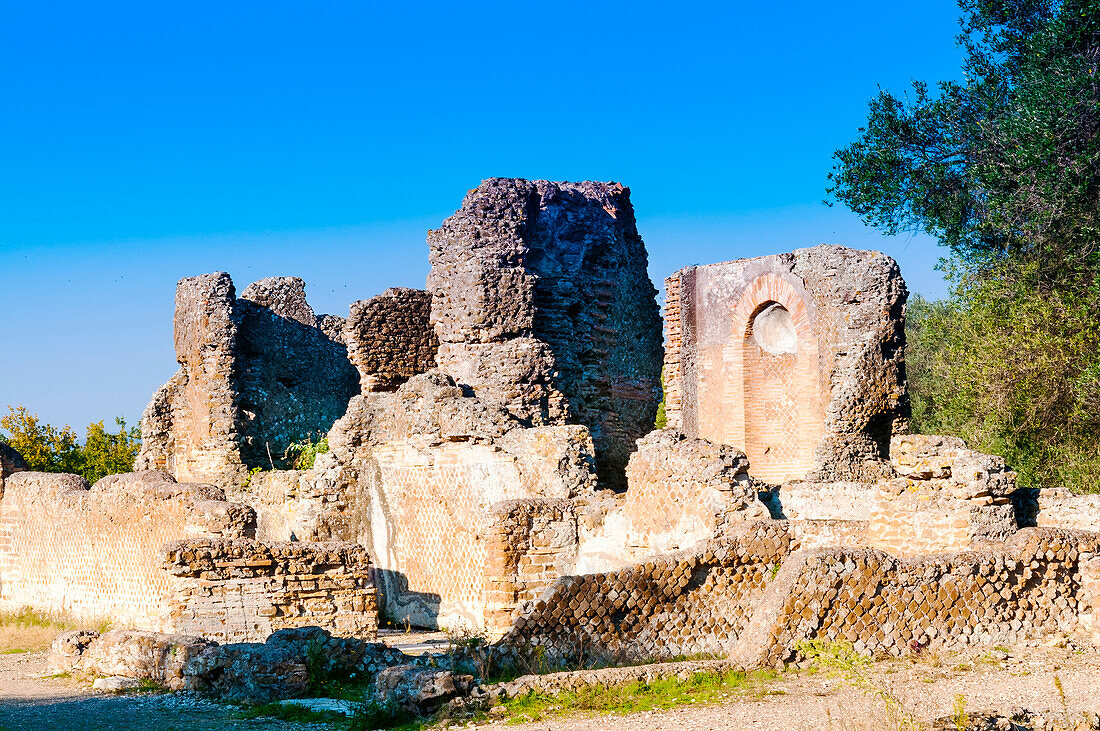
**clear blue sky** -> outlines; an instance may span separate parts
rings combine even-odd
[[[315,311],[346,315],[349,303],[395,285],[423,286],[427,268],[424,234],[459,206],[464,192],[488,176],[615,180],[630,186],[655,283],[682,266],[758,255],[826,242],[883,250],[898,259],[912,290],[939,297],[946,289],[933,265],[941,253],[927,237],[883,238],[845,210],[821,205],[832,151],[852,139],[878,86],[902,92],[910,80],[957,77],[960,64],[955,2],[628,3],[328,2],[55,3],[0,0],[0,408],[23,403],[49,421],[77,426],[120,415],[136,423],[151,393],[176,370],[171,340],[173,295],[178,278],[221,269],[231,273],[239,289],[265,275],[302,275]]]

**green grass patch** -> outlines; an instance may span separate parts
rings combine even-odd
[[[345,724],[349,719],[343,714],[334,712],[318,711],[292,704],[271,703],[242,710],[237,713],[238,717],[243,719],[272,718],[294,723],[314,723]]]
[[[0,654],[13,654],[46,649],[57,635],[63,631],[87,628],[102,632],[106,631],[110,626],[108,622],[81,622],[68,615],[42,612],[26,607],[19,610],[0,612]]]
[[[780,676],[771,671],[700,672],[688,679],[669,678],[610,687],[595,687],[552,694],[534,692],[503,702],[509,724],[515,724],[581,713],[602,714],[630,714],[648,711],[663,710],[690,704],[705,704],[723,702],[734,696],[755,695],[762,696],[768,694],[767,684]]]

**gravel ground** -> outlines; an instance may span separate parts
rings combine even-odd
[[[213,731],[217,729],[262,729],[303,731],[324,728],[316,725],[290,724],[273,719],[236,719],[233,707],[206,701],[188,693],[110,695],[90,690],[88,686],[67,678],[45,677],[46,651],[0,656],[0,728],[4,731],[42,730],[105,731],[116,729],[162,731]]]
[[[1067,714],[1054,679],[1060,679],[1069,715],[1076,722],[1083,712],[1100,712],[1100,649],[1090,646],[1079,648],[1067,647],[1014,648],[1007,653],[992,649],[961,654],[926,655],[917,658],[876,663],[870,676],[875,687],[891,691],[917,717],[927,722],[950,714],[956,694],[964,696],[968,711],[995,710],[1004,713],[1021,707],[1059,721]],[[45,652],[0,656],[0,729],[153,729],[157,731],[235,729],[307,730],[323,727],[289,724],[272,719],[243,720],[234,718],[233,708],[203,700],[189,694],[141,694],[115,696],[94,692],[72,679],[44,677]],[[497,721],[477,726],[484,729],[627,731],[700,731],[713,729],[826,730],[882,729],[890,726],[881,704],[837,680],[807,673],[790,673],[748,695],[732,696],[729,702],[624,716],[574,717],[544,720],[517,725]],[[469,728],[464,722],[451,728]]]

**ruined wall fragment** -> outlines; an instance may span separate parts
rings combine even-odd
[[[880,481],[876,486],[876,497],[867,532],[867,545],[901,555],[966,550],[986,543],[1006,541],[1018,528],[1012,494],[1016,489],[1016,474],[1007,469],[1003,458],[968,450],[960,438],[923,435],[898,435],[891,442],[892,461],[901,478]]]
[[[793,479],[870,482],[893,473],[886,461],[891,435],[905,431],[908,414],[904,372],[903,308],[908,293],[895,261],[879,252],[859,251],[831,245],[798,250],[791,253],[682,269],[667,280],[665,379],[668,422],[688,434],[738,446],[748,454],[754,476],[774,484]]]
[[[594,489],[594,449],[585,427],[572,425],[527,428],[500,406],[471,395],[443,373],[434,371],[413,377],[393,392],[368,392],[352,400],[347,413],[328,434],[332,453],[319,462],[314,475],[342,473],[354,537],[371,548],[377,562],[380,588],[388,615],[419,626],[482,626],[486,616],[485,576],[491,537],[499,532],[494,505],[507,501],[529,499],[567,499]]]
[[[767,509],[757,498],[757,486],[748,476],[749,463],[744,454],[735,448],[685,436],[674,429],[656,430],[638,442],[638,450],[631,456],[627,469],[628,487],[622,509],[626,524],[625,546],[647,555],[684,549],[722,533],[729,523],[769,518]]]
[[[655,292],[646,272],[647,256],[636,226],[627,188],[613,183],[561,183],[491,178],[467,195],[460,210],[429,235],[431,269],[427,286],[432,295],[432,322],[439,340],[438,366],[487,401],[501,404],[524,423],[533,425],[570,423],[587,425],[595,442],[601,479],[621,489],[622,473],[635,440],[651,429],[660,392],[661,340]]]
[[[344,340],[347,344],[349,357],[359,372],[361,391],[392,390],[408,379],[434,367],[438,342],[430,322],[431,296],[426,291],[404,288],[392,288],[373,298],[352,303],[344,332]]]
[[[142,418],[142,447],[136,462],[137,469],[165,469],[182,480],[205,481],[223,486],[242,485],[250,468],[285,467],[287,447],[294,442],[318,439],[345,410],[348,399],[358,392],[358,379],[344,346],[331,333],[342,333],[343,321],[330,316],[316,317],[306,301],[302,279],[290,277],[264,279],[250,285],[238,299],[230,275],[220,272],[181,280],[177,288],[174,339],[180,370],[154,395]]]
[[[178,484],[166,473],[152,471],[105,477],[91,487],[79,475],[21,472],[8,479],[0,510],[0,606],[14,610],[27,606],[49,613],[67,613],[87,621],[107,617],[127,626],[152,628],[160,614],[160,600],[171,588],[170,577],[161,570],[159,552],[164,543],[180,538],[200,536],[249,537],[254,530],[254,514],[247,506],[225,502],[223,492],[209,485]]]
[[[4,485],[7,478],[16,473],[27,470],[27,464],[20,453],[5,443],[0,442],[0,498],[3,498]]]

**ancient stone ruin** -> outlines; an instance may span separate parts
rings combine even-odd
[[[881,253],[823,245],[786,254],[687,268],[667,279],[665,380],[668,422],[690,435],[741,446],[746,452],[758,478],[777,484],[793,479],[871,480],[891,474],[885,463],[892,434],[905,432],[908,404],[905,390],[903,312],[907,291],[896,262]]]
[[[742,667],[796,660],[802,639],[839,639],[866,653],[1025,640],[1056,629],[1093,629],[1100,601],[1100,501],[1054,489],[1025,494],[1002,458],[969,450],[958,438],[908,434],[903,324],[906,289],[896,263],[884,254],[829,246],[680,270],[667,280],[663,359],[657,301],[627,190],[616,184],[491,179],[467,194],[460,209],[427,237],[432,267],[425,290],[394,289],[351,305],[348,319],[313,314],[298,278],[262,279],[237,298],[226,273],[183,279],[177,292],[175,330],[179,369],[146,410],[138,471],[89,486],[77,477],[26,472],[16,455],[0,451],[0,607],[30,606],[114,619],[133,635],[67,638],[57,655],[73,668],[109,664],[120,641],[140,644],[143,670],[200,688],[216,686],[245,650],[232,643],[247,641],[267,678],[290,678],[278,693],[292,694],[302,661],[299,641],[311,631],[347,667],[389,669],[379,687],[428,686],[473,693],[473,680],[443,676],[371,643],[382,615],[402,625],[479,628],[494,640],[495,657],[658,659],[713,652]],[[324,435],[328,448],[306,469],[291,469],[289,444]],[[654,429],[663,362],[668,428]],[[163,647],[179,645],[190,659],[178,668],[163,661]]]

